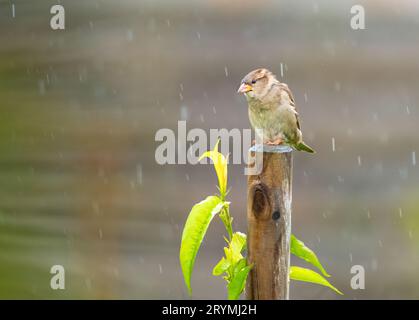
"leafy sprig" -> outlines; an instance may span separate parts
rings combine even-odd
[[[225,240],[224,255],[213,269],[213,276],[222,276],[226,283],[228,299],[235,300],[239,298],[245,287],[247,277],[252,267],[243,255],[243,251],[245,251],[247,239],[245,234],[240,232],[234,232],[232,224],[233,220],[230,214],[230,202],[226,201],[228,176],[227,165],[228,162],[226,157],[218,151],[219,140],[213,150],[205,152],[199,159],[208,158],[212,160],[218,179],[218,186],[219,194],[208,197],[194,206],[188,216],[183,230],[179,258],[186,286],[190,295],[192,294],[191,282],[191,278],[197,254],[209,226],[214,217],[218,214],[225,228],[228,236]],[[318,284],[328,287],[340,295],[342,293],[332,285],[325,278],[330,276],[323,267],[315,253],[302,242],[293,235],[291,235],[291,253],[316,267],[322,274],[305,268],[294,266],[290,266],[290,279]]]

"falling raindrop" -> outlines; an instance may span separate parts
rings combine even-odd
[[[332,150],[334,153],[336,149],[335,148],[335,139],[336,138],[332,137]]]
[[[341,86],[340,82],[336,81],[335,80],[334,87],[334,88],[336,92],[340,92],[341,90]]]
[[[202,114],[200,114],[200,118],[201,122],[205,122],[204,115]]]
[[[180,91],[179,96],[179,97],[182,102],[184,98],[181,92]]]
[[[406,112],[409,116],[410,115],[410,111],[409,106],[406,106]]]
[[[361,166],[362,165],[361,156],[358,156],[357,159],[358,161],[358,165]]]
[[[367,210],[367,218],[370,219],[371,219],[371,215],[369,210]]]
[[[227,66],[224,67],[225,75],[227,78],[228,76],[229,75]]]
[[[126,37],[129,42],[133,41],[134,37],[134,34],[132,30],[127,30]]]
[[[416,166],[416,153],[414,150],[412,153],[412,165],[415,166]]]
[[[103,233],[101,228],[100,227],[98,231],[99,233],[99,239],[102,239],[103,237]]]
[[[191,180],[190,179],[190,178],[189,174],[185,174],[186,180],[187,181]]]
[[[280,63],[280,74],[282,78],[284,76],[283,63]]]
[[[16,15],[14,14],[16,13],[15,10],[15,4],[12,4],[12,16],[14,19]]]
[[[83,82],[85,80],[86,76],[86,70],[79,70],[78,74],[79,76],[79,82]]]
[[[198,32],[196,32],[196,34],[199,40],[201,39],[201,34]]]
[[[403,216],[402,208],[399,208],[399,215],[401,219]]]
[[[212,110],[213,108],[213,113],[216,114],[216,109],[214,105],[213,107]]]
[[[349,254],[350,261],[352,264],[353,258],[353,257],[352,253]]]
[[[307,93],[304,93],[304,99],[307,104],[308,101],[308,97]]]
[[[159,273],[162,274],[163,272],[162,265],[160,264],[158,264],[159,269]]]

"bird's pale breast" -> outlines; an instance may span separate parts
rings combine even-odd
[[[287,103],[283,103],[281,104],[277,103],[270,105],[262,104],[259,102],[253,101],[249,101],[249,119],[251,124],[254,129],[256,128],[263,129],[263,141],[273,141],[280,138],[286,142],[293,142],[299,140],[299,130],[297,126],[297,121],[294,107]]]

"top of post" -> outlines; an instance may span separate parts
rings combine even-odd
[[[293,149],[290,146],[286,145],[268,145],[254,144],[249,150],[249,152],[255,152],[282,153],[287,153],[292,152]]]

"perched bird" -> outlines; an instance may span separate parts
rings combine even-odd
[[[312,153],[316,152],[302,141],[302,134],[294,99],[288,85],[277,80],[275,75],[270,71],[264,68],[260,68],[250,72],[244,77],[238,90],[238,93],[244,93],[248,103],[249,119],[253,129],[263,129],[263,143],[269,145],[276,145],[285,144],[290,146],[297,150]]]

